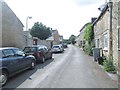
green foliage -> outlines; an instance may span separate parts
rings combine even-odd
[[[85,45],[84,50],[88,55],[92,56],[93,55],[92,46],[90,45]]]
[[[93,24],[89,23],[86,28],[84,36],[85,42],[86,40],[86,46],[85,44],[84,51],[89,55],[93,55],[92,47],[93,48],[95,46],[93,40],[92,42],[94,35],[94,33],[92,29],[92,25]]]
[[[112,62],[110,61],[112,60],[104,60],[103,64],[104,66],[105,71],[113,73],[115,73],[115,68]]]
[[[71,35],[69,39],[72,44],[74,45],[76,43],[75,38],[76,40],[76,36],[75,35]]]
[[[90,44],[93,38],[94,34],[94,32],[93,32],[91,23],[90,22],[87,26],[86,30],[85,31],[84,39],[89,43],[87,44]]]
[[[64,39],[64,41],[62,42],[69,44],[71,44],[71,41],[68,39]]]
[[[41,23],[37,22],[36,22],[32,28],[30,29],[30,33],[33,37],[37,37],[42,40],[46,40],[47,38],[51,36],[51,31],[50,27],[47,27]]]

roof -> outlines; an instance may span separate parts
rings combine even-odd
[[[0,50],[7,49],[17,49],[19,48],[13,47],[0,47]]]
[[[89,23],[86,23],[80,30],[80,32],[86,27]]]
[[[24,48],[29,47],[44,47],[46,45],[34,45],[30,46],[27,46]]]
[[[105,4],[104,8],[102,9],[100,14],[96,20],[92,23],[92,26],[94,26],[100,19],[106,12],[108,8],[108,4],[109,3]]]
[[[54,40],[53,36],[50,37],[45,40],[48,40],[53,41]]]

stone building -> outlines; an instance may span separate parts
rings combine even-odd
[[[0,24],[2,27],[0,31],[1,31],[0,33],[0,37],[2,34],[2,38],[1,47],[17,47],[23,49],[25,45],[25,40],[24,42],[25,38],[24,40],[23,27],[24,27],[22,23],[15,14],[4,1],[0,1],[1,8],[0,8],[2,11],[2,15],[0,15],[1,20],[2,18],[2,22],[0,22]]]
[[[117,69],[118,67],[118,61],[120,58],[118,58],[119,48],[118,50],[119,46],[118,39],[119,38],[118,31],[119,29],[118,28],[119,24],[118,26],[119,18],[119,10],[118,6],[120,6],[119,3],[114,0],[110,3],[111,2],[106,2],[108,3],[104,4],[104,8],[98,8],[102,11],[101,12],[99,16],[95,21],[93,24],[94,34],[95,46],[99,48],[103,48],[102,49],[104,56],[106,56],[108,58],[112,57],[112,60],[113,62]],[[112,7],[110,6],[111,4],[112,6]]]
[[[59,35],[59,38],[60,44],[63,44],[63,36],[61,35]]]
[[[54,37],[53,44],[55,45],[56,44],[60,44],[59,34],[57,30],[53,30],[53,39]]]
[[[85,41],[86,42],[84,38],[86,28],[89,23],[86,23],[80,30],[80,34],[79,34],[77,39],[77,43],[82,49],[85,45]]]

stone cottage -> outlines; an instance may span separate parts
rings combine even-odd
[[[87,25],[90,23],[86,23],[80,30],[79,38],[78,42],[79,40],[79,45],[82,49],[85,45],[85,38],[84,40],[85,31],[87,27]]]
[[[120,58],[118,58],[119,49],[120,44],[119,43],[120,39],[119,41],[120,36],[118,32],[119,30],[119,23],[118,23],[120,19],[119,18],[120,14],[119,9],[120,3],[119,5],[120,0],[117,1],[117,2],[114,0],[113,1],[105,3],[106,4],[102,5],[102,9],[101,6],[99,9],[101,12],[98,18],[94,21],[93,26],[94,34],[95,46],[98,48],[102,48],[102,49],[104,56],[105,56],[110,59],[112,59],[113,62],[116,67],[117,69],[118,67],[118,60],[120,60]]]

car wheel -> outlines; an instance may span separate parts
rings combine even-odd
[[[0,74],[0,83],[2,86],[5,85],[8,79],[8,75],[6,71],[2,71],[2,74]]]
[[[52,59],[52,55],[51,53],[50,59]]]
[[[34,69],[35,67],[35,62],[33,61],[32,60],[30,69]]]
[[[45,58],[44,55],[41,62],[44,63],[45,62]]]

